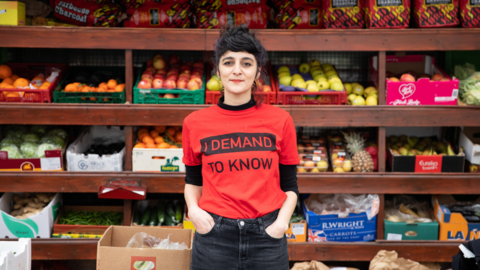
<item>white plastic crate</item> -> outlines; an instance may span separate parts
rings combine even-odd
[[[27,238],[21,238],[17,241],[0,241],[0,270],[31,270],[31,239]]]

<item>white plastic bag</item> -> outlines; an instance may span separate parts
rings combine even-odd
[[[170,249],[181,250],[188,249],[188,247],[185,243],[171,242],[169,239],[170,235],[165,239],[157,238],[148,234],[144,232],[139,232],[134,235],[131,239],[127,245],[127,248],[142,248],[165,249]]]

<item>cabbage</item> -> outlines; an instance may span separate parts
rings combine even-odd
[[[55,128],[57,129],[54,129],[48,132],[48,135],[55,135],[62,138],[62,139],[66,139],[67,135],[66,131],[64,131],[64,130],[60,128]]]
[[[21,139],[25,142],[35,142],[33,143],[40,141],[40,139],[38,135],[34,133],[30,132],[31,133],[27,133],[21,136]]]
[[[35,154],[37,150],[37,144],[36,144],[32,142],[25,142],[21,144],[20,149],[23,154],[26,158],[31,158],[35,157]]]
[[[49,143],[55,145],[55,146],[63,148],[65,144],[65,142],[61,137],[54,135],[45,135],[40,141],[40,143]]]
[[[19,138],[28,131],[27,130],[24,126],[10,126],[5,129],[5,137],[8,138]]]
[[[45,156],[45,151],[48,150],[53,150],[57,148],[58,147],[50,143],[43,143],[39,145],[36,151],[35,158],[44,158]]]
[[[19,147],[21,145],[22,141],[20,138],[11,137],[3,139],[0,143],[0,147],[3,147],[9,145],[13,145]]]
[[[38,134],[45,134],[46,132],[46,126],[44,125],[34,125],[30,127],[30,131]]]
[[[21,153],[17,146],[13,145],[8,145],[1,148],[0,151],[7,151],[8,153],[8,158],[11,159],[20,159],[25,157],[21,154]]]

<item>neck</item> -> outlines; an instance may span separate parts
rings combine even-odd
[[[245,104],[249,102],[252,94],[251,91],[251,90],[240,94],[234,94],[230,92],[226,91],[224,93],[224,104],[232,106],[236,106]]]

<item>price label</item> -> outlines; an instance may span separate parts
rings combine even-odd
[[[311,160],[316,161],[320,161],[321,159],[321,157],[315,156],[311,158],[313,159]]]
[[[321,154],[322,152],[322,150],[314,150],[314,154]]]
[[[387,240],[402,240],[402,234],[400,234],[388,233],[387,236]]]
[[[312,143],[312,146],[320,146],[320,143]]]
[[[292,224],[292,231],[294,235],[304,235],[305,233],[305,224]]]
[[[41,166],[41,170],[61,170],[61,162],[59,157],[54,157],[56,158],[41,158],[40,160]]]
[[[338,152],[338,157],[345,157],[346,155],[346,153],[344,152]]]

